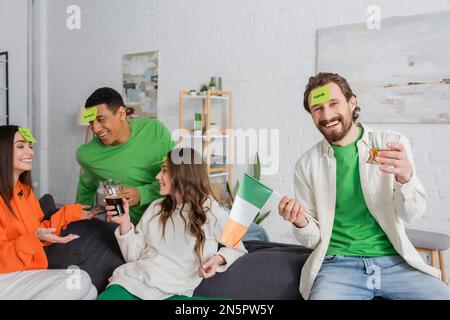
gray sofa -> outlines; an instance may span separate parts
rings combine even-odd
[[[217,274],[212,278],[203,280],[195,291],[193,295],[222,298],[229,298],[237,300],[296,300],[301,299],[298,289],[301,269],[311,251],[301,246],[283,244],[264,241],[243,241],[249,253],[236,261],[226,272]],[[56,244],[45,248],[50,269],[66,268],[73,265],[77,266],[84,270],[90,275],[93,282],[99,292],[103,291],[108,283],[108,279],[114,270],[124,262],[114,235],[116,225],[102,220],[93,219],[89,221],[81,221],[70,224],[63,234],[79,234],[80,238],[67,244]],[[52,196],[47,196],[40,199],[42,209],[48,219],[56,210]]]

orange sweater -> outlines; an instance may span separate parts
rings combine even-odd
[[[52,244],[40,242],[35,233],[36,229],[40,227],[47,228],[56,228],[55,234],[59,235],[62,229],[65,229],[70,222],[81,220],[82,210],[81,205],[66,205],[51,217],[50,221],[43,221],[44,215],[37,199],[30,187],[22,184],[19,181],[14,188],[13,198],[11,203],[15,216],[10,213],[2,198],[0,196],[0,274],[29,270],[47,269],[48,263],[43,247]],[[24,195],[18,195],[22,191]]]

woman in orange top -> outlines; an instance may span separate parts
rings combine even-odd
[[[77,235],[59,236],[60,232],[70,223],[75,221],[92,218],[96,212],[85,211],[81,205],[67,205],[53,215],[49,221],[43,221],[44,216],[38,201],[31,188],[31,172],[34,155],[31,143],[25,141],[17,126],[0,126],[0,299],[96,299],[97,293],[88,274],[78,269],[62,270],[47,270],[48,263],[43,247],[56,243],[66,243],[79,237]]]

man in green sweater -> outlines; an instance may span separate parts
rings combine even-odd
[[[151,119],[127,120],[127,110],[120,94],[112,88],[98,88],[86,101],[85,108],[97,107],[97,118],[90,123],[94,137],[90,143],[80,146],[77,152],[77,161],[83,169],[83,173],[80,178],[77,190],[77,202],[83,204],[90,205],[94,204],[98,187],[100,181],[110,179],[121,179],[124,185],[123,195],[128,201],[130,205],[130,215],[132,223],[136,225],[149,204],[160,197],[159,190],[159,183],[155,178],[160,169],[160,161],[174,146],[170,133],[161,121]]]

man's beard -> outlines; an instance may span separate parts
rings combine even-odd
[[[345,121],[343,116],[339,115],[328,121],[323,121],[319,122],[318,127],[319,131],[321,132],[328,142],[332,143],[337,142],[343,139],[347,134],[350,130],[352,126],[352,121]],[[334,130],[330,133],[326,133],[324,126],[335,121],[341,122],[337,125],[341,127],[341,129],[339,130]]]

